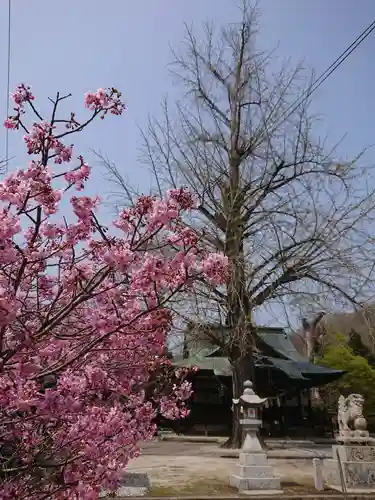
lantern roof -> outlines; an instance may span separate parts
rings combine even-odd
[[[240,403],[245,406],[259,406],[263,404],[267,401],[267,398],[261,398],[255,393],[253,389],[253,385],[251,381],[248,380],[244,382],[244,391],[242,395],[237,399],[233,399],[233,402],[235,405]]]

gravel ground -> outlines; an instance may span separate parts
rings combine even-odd
[[[143,448],[142,455],[129,464],[128,470],[135,472],[148,472],[152,485],[164,486],[180,484],[181,485],[194,481],[204,480],[223,480],[229,477],[233,472],[237,462],[235,458],[220,457],[219,448],[212,445],[198,443],[162,442],[147,443]],[[269,464],[275,466],[275,473],[280,476],[283,482],[290,482],[309,485],[313,483],[313,471],[311,458],[303,459],[269,458]]]
[[[220,448],[216,443],[205,443],[177,441],[160,441],[156,440],[145,444],[142,450],[142,455],[168,455],[179,456],[183,455],[198,456],[217,457],[221,455],[232,457],[236,454],[236,450],[231,450]],[[331,457],[333,449],[329,446],[314,446],[310,448],[298,446],[299,447],[280,448],[268,450],[268,456],[271,458],[288,458],[301,457],[312,458],[321,456],[322,458]]]

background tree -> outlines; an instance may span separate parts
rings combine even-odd
[[[336,332],[340,332],[340,335],[345,338],[350,347],[354,348],[356,353],[369,359],[374,357],[375,353],[375,338],[374,334],[375,324],[375,304],[370,301],[352,311],[331,311],[326,313],[322,313],[318,316],[309,325],[309,332],[312,340],[315,345],[315,350],[319,350],[319,346],[323,346],[330,343],[336,339]]]
[[[292,333],[291,339],[298,352],[312,359],[317,355],[321,355],[326,347],[337,343],[337,332],[340,332],[340,337],[341,341],[352,349],[355,354],[366,358],[371,366],[375,366],[375,344],[374,337],[375,315],[375,304],[369,301],[351,311],[341,311],[319,312],[312,320],[302,319],[302,328]]]
[[[361,154],[352,161],[340,162],[336,148],[318,137],[308,97],[312,87],[301,65],[294,68],[285,63],[275,73],[276,57],[273,52],[267,54],[257,49],[258,12],[245,1],[240,22],[215,29],[210,23],[205,26],[205,38],[198,37],[187,27],[182,52],[173,54],[172,73],[185,92],[176,104],[164,103],[164,120],[152,119],[143,134],[145,159],[155,179],[155,190],[186,184],[195,194],[199,204],[199,214],[185,221],[190,227],[203,229],[207,248],[223,252],[229,259],[230,275],[225,287],[214,287],[204,282],[189,303],[178,308],[182,316],[196,321],[217,320],[229,327],[231,333],[222,345],[233,364],[233,395],[238,398],[245,377],[252,377],[252,353],[256,347],[256,312],[271,308],[279,317],[303,301],[324,310],[336,303],[360,303],[372,277],[369,263],[374,262],[374,247],[371,240],[374,214],[374,184],[371,171],[360,165]],[[123,204],[132,196],[118,167],[106,162],[112,179],[123,192]],[[229,445],[239,446],[241,434],[236,416]],[[212,339],[220,345],[223,338]]]
[[[357,353],[355,349],[349,346],[344,336],[338,335],[335,343],[331,343],[325,347],[323,352],[319,358],[319,363],[329,367],[346,371],[347,373],[337,381],[320,389],[320,394],[327,408],[336,413],[337,411],[337,402],[340,395],[348,396],[353,393],[359,393],[363,395],[365,399],[365,413],[366,417],[372,416],[372,422],[375,415],[375,395],[373,390],[375,382],[375,370],[366,357]]]

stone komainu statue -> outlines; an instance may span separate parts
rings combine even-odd
[[[345,397],[341,395],[338,401],[338,421],[339,431],[341,435],[349,431],[355,431],[358,427],[362,427],[364,418],[363,415],[363,411],[364,399],[362,395],[358,394],[352,394],[345,398]]]

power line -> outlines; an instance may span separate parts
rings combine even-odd
[[[307,90],[293,103],[286,109],[279,123],[274,128],[278,127],[294,113],[298,107],[312,95],[336,70],[358,47],[375,29],[375,19],[352,43],[351,45],[347,47],[323,73],[316,79],[311,88]]]
[[[7,51],[8,49],[7,62],[7,79],[6,112],[6,119],[9,115],[10,99],[10,79],[11,57],[11,0],[8,0],[8,44]],[[9,130],[7,127],[5,137],[5,159],[6,163],[5,168],[8,169],[9,153]]]

